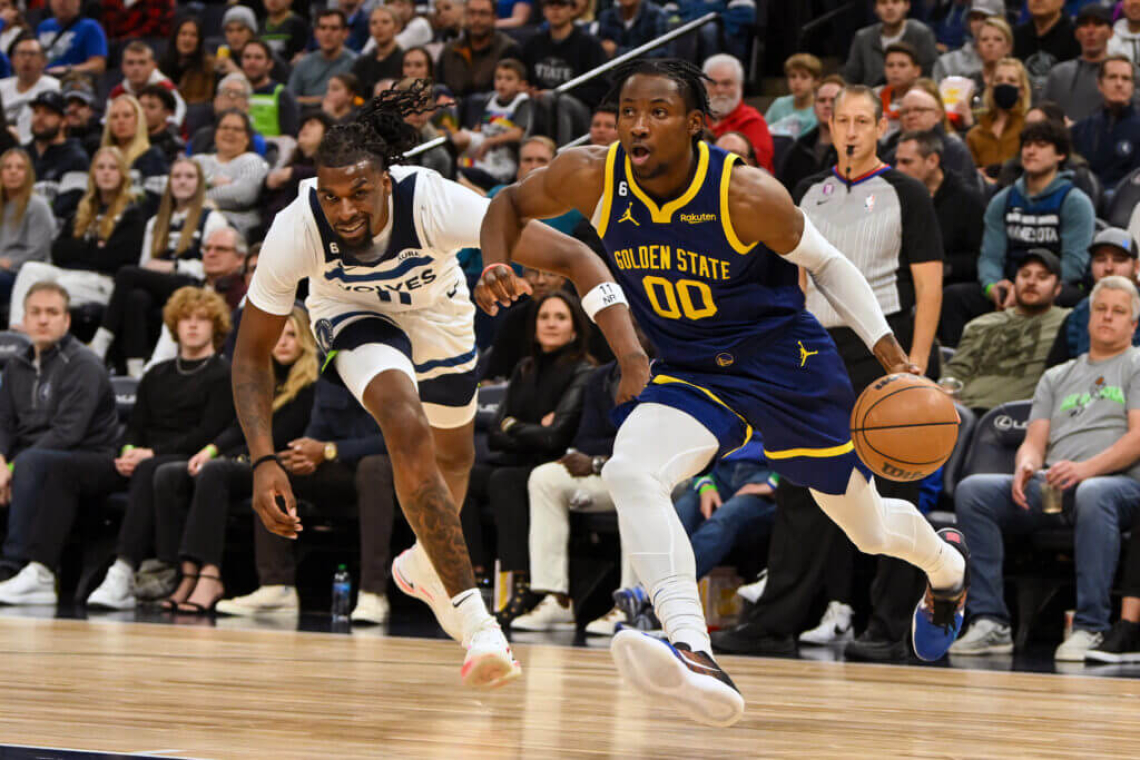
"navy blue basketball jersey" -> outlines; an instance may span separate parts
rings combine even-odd
[[[796,267],[761,244],[744,245],[735,234],[729,217],[728,192],[732,167],[740,157],[700,142],[697,168],[690,185],[680,196],[659,205],[637,185],[621,143],[613,143],[606,157],[604,193],[592,220],[610,258],[609,263],[637,318],[662,360],[678,366],[731,366],[735,361],[732,347],[754,339],[767,338],[790,324],[805,305]]]

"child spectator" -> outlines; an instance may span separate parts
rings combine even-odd
[[[814,128],[818,123],[813,106],[815,90],[819,83],[822,71],[822,64],[815,56],[805,53],[798,53],[788,58],[784,65],[784,70],[788,88],[791,94],[777,98],[769,107],[765,115],[771,135],[783,135],[796,138]]]
[[[403,78],[425,79],[434,80],[434,63],[430,55],[424,47],[413,47],[405,50],[401,67]]]
[[[172,93],[161,85],[147,85],[137,96],[143,111],[148,131],[148,140],[153,148],[157,149],[168,164],[185,151],[185,144],[177,135],[171,122],[176,104]]]
[[[517,147],[525,133],[530,121],[528,97],[526,91],[526,69],[522,62],[514,59],[505,59],[498,64],[495,75],[495,94],[485,105],[479,126],[474,130],[461,130],[450,137],[461,155],[461,175],[486,192],[495,185],[509,183],[517,172]]]
[[[364,103],[360,96],[358,79],[352,73],[341,73],[331,77],[324,97],[321,103],[321,110],[326,114],[336,123],[344,123],[350,120],[359,106]]]

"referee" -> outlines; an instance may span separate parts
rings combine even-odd
[[[836,96],[830,129],[838,154],[838,165],[802,181],[793,193],[801,209],[828,240],[852,260],[868,280],[895,335],[909,351],[909,359],[924,372],[928,369],[941,306],[943,254],[939,225],[929,193],[921,183],[882,163],[877,156],[878,143],[887,129],[880,99],[867,87],[852,84]],[[826,599],[851,605],[854,595],[851,579],[856,550],[839,528],[820,510],[807,489],[782,482],[777,492],[778,511],[769,555],[768,580],[763,594],[740,627],[712,636],[718,651],[764,654],[793,654],[796,634],[815,623],[810,617],[821,592],[826,591]],[[899,559],[880,559],[871,592],[873,615],[865,633],[848,646],[847,656],[880,660],[904,659],[913,610],[925,584],[921,573]],[[809,280],[805,280],[808,310],[828,329],[846,366],[857,395],[883,374],[882,366]],[[920,484],[876,480],[877,489],[885,497],[903,498],[917,504]]]

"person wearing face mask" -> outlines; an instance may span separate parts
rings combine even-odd
[[[992,83],[985,92],[984,99],[986,110],[977,123],[967,134],[966,139],[976,166],[984,170],[989,180],[996,177],[1001,164],[1017,153],[1021,133],[1030,104],[1031,88],[1025,68],[1018,59],[1004,58],[996,64]]]

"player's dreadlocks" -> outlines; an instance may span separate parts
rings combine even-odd
[[[666,77],[677,83],[687,107],[691,110],[697,110],[707,117],[711,116],[707,92],[704,83],[710,80],[699,67],[690,62],[680,59],[634,59],[615,68],[612,75],[614,84],[604,100],[616,103],[620,102],[620,92],[627,79],[637,74]]]
[[[349,166],[363,160],[371,160],[384,169],[401,162],[404,153],[419,143],[419,132],[403,120],[407,115],[432,110],[430,80],[415,80],[407,89],[389,89],[371,99],[349,123],[335,126],[326,133],[320,143],[315,158],[318,165],[333,167]]]

